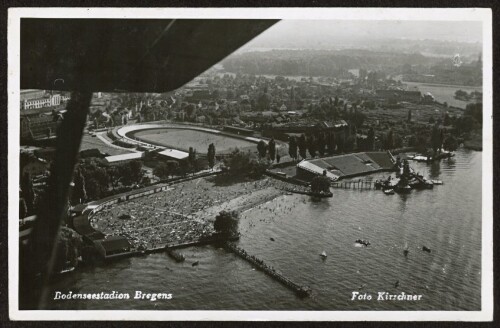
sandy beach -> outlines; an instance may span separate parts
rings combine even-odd
[[[91,218],[91,223],[94,228],[108,235],[121,235],[127,237],[135,248],[148,249],[194,242],[213,233],[213,223],[217,214],[224,210],[236,211],[240,213],[265,203],[279,196],[284,194],[283,188],[290,186],[287,183],[266,177],[259,180],[233,183],[218,180],[218,177],[196,179],[173,185],[165,191],[132,200],[103,209]]]

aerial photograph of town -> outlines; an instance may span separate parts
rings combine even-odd
[[[483,46],[481,21],[406,21],[390,20],[283,20],[269,24],[178,87],[166,92],[130,92],[125,86],[88,93],[66,90],[72,78],[63,76],[52,81],[53,88],[20,88],[19,218],[19,309],[61,310],[314,310],[318,311],[389,310],[481,311],[483,96]],[[56,227],[58,237],[50,259],[50,278],[35,261],[44,229],[43,220],[55,205],[50,199],[59,200],[61,224]],[[71,142],[63,122],[76,118],[71,111],[87,100],[88,108],[79,131],[75,124],[75,165],[66,171],[58,152]],[[66,174],[70,180],[68,193],[50,195],[52,188]],[[164,31],[175,33],[180,20],[172,20]],[[33,296],[38,280],[45,280],[39,298]],[[182,39],[173,39],[168,46],[182,48]],[[146,90],[152,83],[141,75]],[[204,53],[203,43],[193,51]],[[110,49],[119,44],[110,41]]]

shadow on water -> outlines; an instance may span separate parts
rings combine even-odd
[[[407,206],[407,201],[410,196],[410,194],[406,194],[402,193],[403,194],[398,194],[401,201],[399,203],[399,209],[402,215],[406,210]],[[416,191],[411,191],[414,192]]]
[[[434,179],[439,177],[441,173],[440,161],[435,161],[430,164],[430,168],[429,173],[430,177]]]
[[[456,166],[456,162],[455,158],[451,157],[443,161],[444,164],[447,169],[454,169]]]
[[[316,208],[325,210],[329,210],[330,206],[331,206],[330,202],[330,198],[311,197],[309,197],[309,201],[310,205],[315,207]]]

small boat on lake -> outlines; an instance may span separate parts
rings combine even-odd
[[[364,245],[366,247],[370,245],[370,242],[365,240],[357,239],[359,240],[354,241],[358,244]]]
[[[327,256],[326,252],[324,251],[319,255],[323,258],[326,258]]]
[[[393,189],[386,189],[382,191],[385,193],[383,194],[389,195],[393,195],[395,193]]]
[[[418,162],[425,162],[429,161],[429,157],[421,155],[416,155],[411,158],[409,158]]]
[[[409,252],[408,245],[406,242],[405,245],[403,252],[403,253],[406,258]]]

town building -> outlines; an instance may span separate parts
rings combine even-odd
[[[288,141],[290,136],[299,136],[302,134],[314,134],[320,132],[332,132],[339,135],[346,132],[348,130],[349,126],[347,122],[343,120],[332,122],[326,122],[326,121],[314,123],[298,122],[294,122],[279,124],[268,124],[264,126],[262,134],[264,137],[273,138],[284,141]]]
[[[23,110],[36,109],[47,107],[51,107],[58,106],[63,103],[69,100],[69,96],[58,94],[48,93],[43,90],[22,90],[20,96],[21,103],[21,107]]]
[[[142,159],[145,155],[144,156],[144,152],[131,152],[133,153],[129,153],[105,157],[106,162],[110,164],[116,164],[121,163],[126,161]]]
[[[101,239],[93,242],[98,253],[105,259],[109,259],[115,257],[126,255],[130,252],[132,246],[126,238],[122,236],[109,236],[104,239]]]
[[[381,98],[389,102],[407,101],[412,102],[420,102],[422,98],[422,95],[420,91],[413,91],[385,89],[386,90],[376,90],[377,97]]]
[[[28,89],[26,90],[21,90],[20,93],[20,101],[23,102],[26,100],[29,100],[43,98],[45,95],[45,90]]]
[[[23,115],[20,119],[20,125],[21,143],[23,144],[27,142],[55,137],[57,127],[60,121],[60,117],[55,117],[52,115],[41,115],[37,117],[28,117]]]
[[[168,149],[164,150],[157,152],[157,154],[166,159],[171,159],[180,161],[185,160],[189,157],[189,153],[186,152],[173,149]]]

